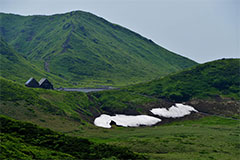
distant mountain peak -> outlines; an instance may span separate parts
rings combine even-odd
[[[120,85],[131,84],[148,80],[195,65],[196,62],[171,52],[159,46],[152,41],[136,33],[118,25],[111,23],[104,19],[87,12],[79,11],[74,11],[63,14],[57,14],[49,16],[18,16],[11,14],[0,14],[1,21],[0,28],[0,35],[18,52],[28,59],[33,64],[37,63],[39,70],[45,71],[47,61],[49,71],[56,76],[60,78],[64,76],[66,80],[74,84],[89,84],[90,80],[92,85],[98,84],[113,85]]]

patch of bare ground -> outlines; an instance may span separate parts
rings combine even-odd
[[[240,115],[240,101],[236,100],[229,99],[225,98],[217,98],[209,100],[194,99],[187,102],[185,103],[192,106],[200,112],[206,113],[212,115],[219,115],[224,116],[231,117],[235,115]]]
[[[216,98],[208,100],[198,99],[193,99],[187,102],[182,102],[195,108],[198,112],[191,112],[191,114],[183,117],[175,118],[167,118],[159,116],[157,116],[149,111],[153,108],[169,108],[176,103],[172,102],[171,102],[167,100],[161,99],[155,102],[148,103],[140,106],[138,106],[138,110],[140,107],[141,113],[146,114],[160,118],[162,121],[156,125],[160,125],[173,122],[175,121],[192,120],[196,120],[204,117],[213,115],[218,116],[227,117],[225,118],[237,117],[235,116],[240,117],[240,101],[235,100],[226,98]]]

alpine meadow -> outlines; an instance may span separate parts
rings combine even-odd
[[[0,159],[41,159],[45,160],[82,159],[133,159],[188,160],[239,160],[240,154],[240,58],[224,58],[200,64],[188,58],[172,52],[160,46],[151,40],[133,31],[88,12],[80,11],[72,11],[62,14],[25,16],[7,13],[0,13],[0,149]]]

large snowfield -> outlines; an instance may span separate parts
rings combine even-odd
[[[137,116],[129,115],[122,115],[118,114],[114,116],[110,116],[105,114],[100,115],[102,116],[96,118],[94,122],[95,125],[100,127],[107,128],[111,128],[111,124],[110,126],[111,121],[114,121],[117,125],[127,127],[137,127],[141,125],[150,126],[155,124],[161,121],[161,119],[146,115],[135,115]]]
[[[180,103],[176,103],[176,104],[172,106],[168,109],[164,108],[155,108],[151,110],[150,111],[155,115],[162,116],[160,117],[172,118],[176,118],[185,116],[191,114],[191,112],[198,112],[197,110],[192,107],[188,105],[185,105]]]
[[[94,124],[99,127],[107,128],[111,128],[111,123],[112,121],[116,123],[116,125],[126,127],[138,127],[142,125],[147,126],[151,126],[161,122],[161,119],[152,116],[144,115],[130,115],[116,114],[115,116],[111,116],[106,114],[102,114],[94,120]],[[161,117],[170,118],[176,118],[185,116],[191,114],[191,112],[198,112],[197,110],[192,107],[191,106],[178,103],[175,104],[168,109],[166,108],[155,108],[150,110],[153,114]]]

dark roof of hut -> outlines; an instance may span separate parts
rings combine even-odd
[[[43,78],[39,81],[40,88],[49,89],[53,89],[53,86],[50,81],[47,80],[49,79]]]
[[[32,76],[25,84],[26,85],[30,84],[31,82],[38,83]]]
[[[50,83],[46,78],[42,78],[39,82],[39,86],[40,85],[42,84],[46,81]]]
[[[39,83],[32,77],[25,83],[25,86],[29,87],[38,88],[39,87]]]
[[[24,84],[26,85],[30,83],[34,78],[32,77]]]

